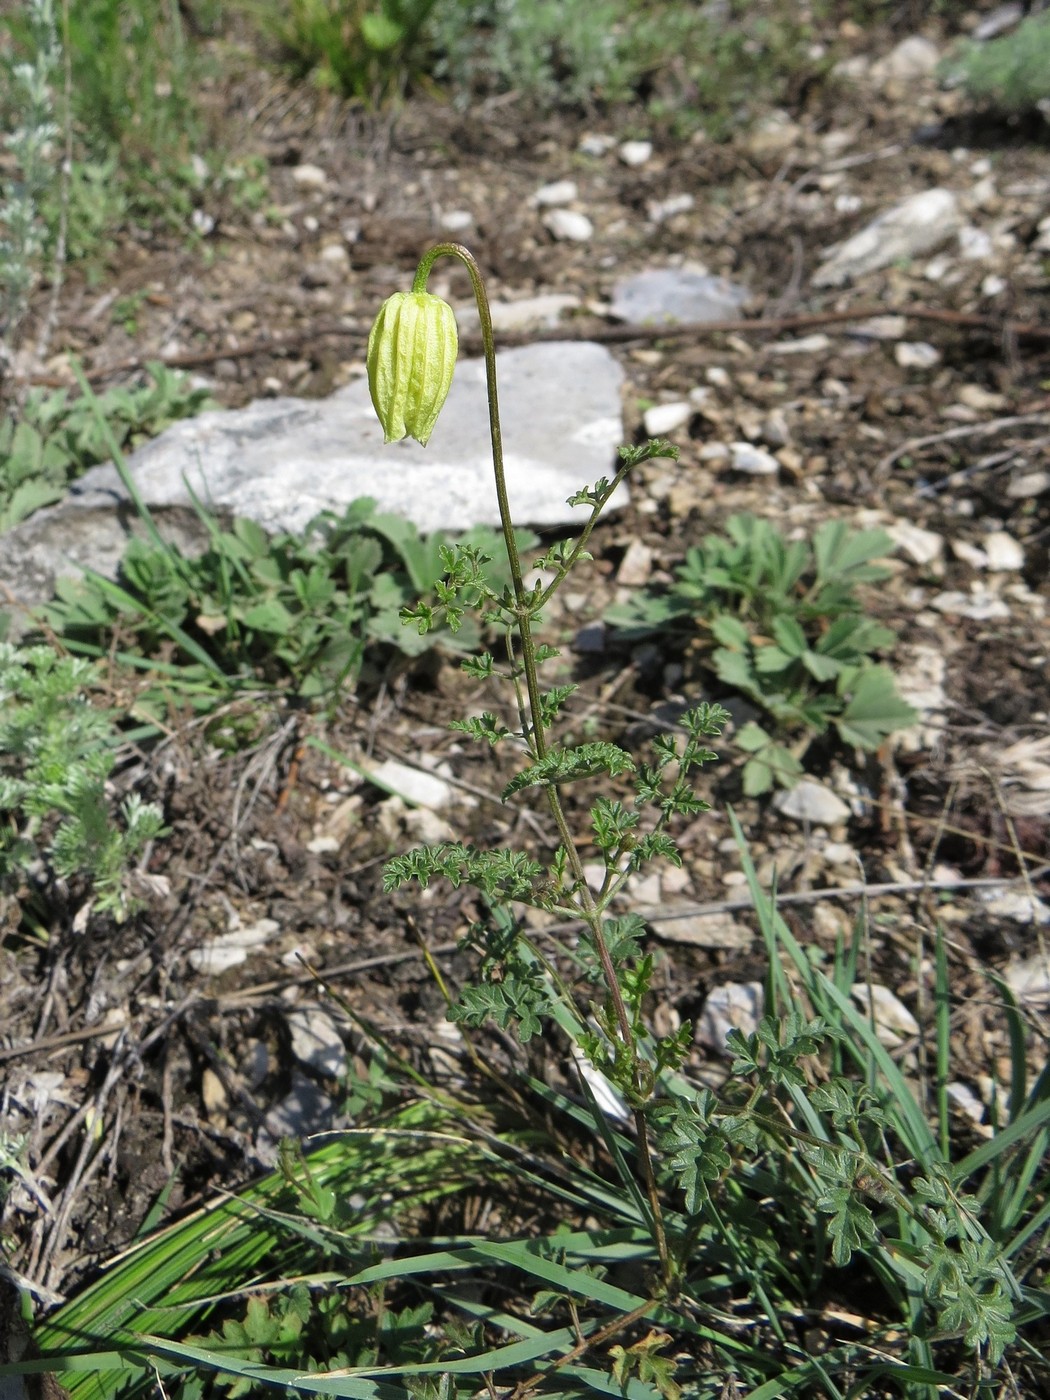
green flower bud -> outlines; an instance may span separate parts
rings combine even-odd
[[[450,388],[458,349],[458,335],[454,313],[447,303],[428,292],[393,293],[382,305],[370,333],[367,351],[367,371],[371,397],[387,443],[409,436],[426,445]]]

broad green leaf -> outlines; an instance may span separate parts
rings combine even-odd
[[[866,750],[876,750],[887,736],[914,723],[918,717],[914,708],[902,699],[897,692],[893,673],[885,666],[867,666],[857,671],[850,681],[851,696],[845,710],[834,722],[843,741]]]

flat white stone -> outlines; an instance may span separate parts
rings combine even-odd
[[[653,268],[618,282],[614,287],[610,313],[617,319],[634,323],[666,324],[715,321],[737,318],[750,295],[746,288],[693,268]]]
[[[815,286],[841,286],[865,274],[889,266],[902,259],[910,259],[932,251],[955,234],[961,225],[958,201],[954,193],[944,188],[935,188],[910,196],[881,214],[858,233],[831,251],[812,279]]]
[[[941,355],[934,345],[927,342],[899,342],[894,348],[894,356],[897,364],[902,368],[926,369],[931,368],[939,363],[941,359]]]
[[[584,214],[564,208],[554,208],[542,217],[544,225],[553,236],[560,241],[585,242],[591,239],[594,233],[594,226],[591,220]]]
[[[994,531],[985,536],[982,543],[988,562],[988,568],[994,572],[1008,572],[1019,571],[1024,567],[1025,557],[1024,550],[1018,541],[1004,531]]]
[[[694,412],[693,406],[687,402],[675,402],[664,404],[658,404],[646,410],[643,416],[643,426],[648,437],[655,438],[673,432],[689,422]]]
[[[251,518],[270,531],[299,531],[322,510],[342,512],[352,500],[371,496],[379,510],[399,514],[426,532],[499,524],[487,427],[488,415],[483,361],[463,359],[457,366],[450,393],[427,448],[408,440],[385,446],[363,378],[325,399],[264,398],[242,409],[208,413],[176,423],[127,459],[138,489],[178,548],[191,549],[202,540],[190,492],[210,510]],[[605,346],[568,340],[499,351],[498,373],[506,474],[512,510],[517,523],[547,526],[571,524],[586,518],[586,508],[567,506],[567,497],[612,471],[623,436],[621,394],[623,372]],[[51,596],[55,576],[77,574],[81,563],[113,576],[126,545],[127,494],[113,466],[95,467],[72,485],[67,501],[37,513],[0,537],[0,579],[27,605]],[[609,504],[615,510],[629,500],[624,486]]]
[[[798,821],[826,827],[840,825],[850,818],[850,809],[837,795],[822,785],[810,779],[803,779],[792,788],[776,795],[771,803],[774,809],[783,815]]]
[[[851,989],[852,998],[874,1019],[876,1034],[881,1043],[889,1048],[896,1048],[903,1041],[919,1034],[920,1027],[912,1013],[889,988],[881,984],[857,983]]]
[[[571,203],[577,198],[578,190],[576,182],[568,179],[564,179],[547,183],[538,188],[531,197],[530,203],[539,207],[553,207]]]
[[[369,769],[370,776],[381,787],[399,797],[405,802],[438,810],[447,805],[452,795],[452,788],[439,776],[391,759]]]
[[[893,521],[885,531],[906,556],[919,565],[927,565],[940,558],[944,551],[944,538],[938,534],[903,520]]]
[[[821,353],[829,349],[832,343],[830,337],[821,331],[811,335],[786,341],[776,342],[767,347],[767,353],[779,355],[814,354]]]
[[[289,1012],[286,1017],[290,1032],[292,1052],[300,1063],[317,1073],[330,1078],[341,1078],[346,1075],[347,1065],[346,1048],[337,1026],[330,1016],[319,1007],[302,1007]]]
[[[303,189],[324,189],[328,183],[327,173],[315,164],[305,163],[293,168],[291,174],[292,180]]]
[[[643,165],[651,159],[653,152],[653,146],[652,142],[641,140],[630,140],[621,144],[617,153],[620,160],[630,167],[638,167]]]
[[[750,475],[768,476],[778,474],[781,465],[772,454],[749,443],[737,442],[730,444],[730,464],[733,470]]]
[[[745,983],[727,983],[714,988],[707,997],[697,1022],[696,1037],[700,1042],[721,1053],[725,1051],[727,1036],[734,1028],[747,1035],[755,1031],[764,1012],[764,988],[761,982],[753,981]]]

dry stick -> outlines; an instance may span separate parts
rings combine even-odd
[[[876,477],[885,472],[901,458],[929,446],[975,436],[988,436],[1010,428],[1035,424],[1050,425],[1050,412],[1033,412],[975,424],[968,424],[925,436],[908,439],[878,461],[874,469]]]
[[[584,326],[570,325],[545,330],[501,333],[501,344],[508,347],[547,342],[583,340],[615,345],[640,340],[700,339],[711,334],[766,334],[805,330],[891,315],[1017,338],[1050,341],[1050,326],[1035,322],[1014,322],[999,317],[920,305],[899,307],[874,305],[850,309],[770,318],[756,318],[664,325],[640,324]],[[371,325],[323,322],[284,336],[260,338],[240,346],[204,351],[190,351],[166,356],[132,357],[93,369],[85,376],[92,385],[121,374],[140,371],[154,361],[172,369],[196,368],[224,359],[239,359],[264,354],[283,354],[328,337],[366,341]],[[38,375],[25,380],[28,384],[49,387],[67,387],[68,376]],[[460,347],[473,354],[483,348],[481,336],[463,336]]]

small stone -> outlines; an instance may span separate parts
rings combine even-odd
[[[599,157],[605,154],[616,145],[616,138],[610,134],[602,133],[586,133],[580,138],[578,149],[582,154],[594,157]]]
[[[964,226],[958,233],[959,248],[960,256],[969,261],[976,261],[985,260],[991,257],[993,253],[993,244],[991,236],[985,231],[974,226]]]
[[[736,1029],[747,1035],[755,1031],[764,1012],[764,988],[761,982],[754,981],[745,983],[726,983],[713,989],[707,997],[697,1022],[696,1039],[717,1052],[724,1052],[729,1031]]]
[[[951,261],[942,255],[929,260],[923,271],[923,275],[926,280],[936,283],[943,281],[952,267]]]
[[[811,354],[816,354],[824,352],[830,349],[832,343],[830,337],[821,332],[811,335],[786,341],[777,342],[767,347],[768,353],[780,355]]]
[[[874,1021],[876,1034],[880,1042],[889,1049],[895,1049],[904,1041],[918,1035],[920,1031],[918,1023],[910,1011],[888,987],[879,984],[857,983],[851,989],[852,997]]]
[[[350,257],[346,247],[341,243],[327,243],[320,252],[320,259],[324,262],[335,266],[340,269],[345,269],[349,267]]]
[[[811,779],[802,779],[794,788],[777,794],[771,805],[781,814],[800,822],[827,827],[840,825],[848,820],[851,814],[848,806],[833,792]]]
[[[560,241],[585,242],[593,238],[594,226],[590,219],[582,213],[562,208],[556,208],[549,211],[543,218],[543,223],[553,237]]]
[[[944,540],[940,535],[906,521],[898,520],[888,526],[886,532],[902,551],[906,555],[914,562],[924,566],[932,563],[944,554]]]
[[[1015,500],[1035,498],[1050,491],[1050,471],[1037,470],[1021,473],[1011,478],[1006,491],[1007,498]]]
[[[305,848],[312,854],[330,854],[338,851],[341,843],[333,836],[323,835],[310,839]]]
[[[749,298],[748,290],[721,277],[713,276],[697,265],[678,268],[650,268],[614,284],[610,314],[617,319],[629,322],[668,324],[688,322],[709,322],[736,318]]]
[[[1006,290],[1009,284],[1006,279],[997,274],[990,273],[981,281],[981,294],[987,298],[994,298]]]
[[[1026,959],[1009,964],[1005,970],[1005,981],[1020,1001],[1044,1004],[1050,1000],[1050,962],[1043,952]]]
[[[695,202],[694,197],[690,194],[683,193],[678,195],[670,196],[662,200],[652,200],[647,205],[647,213],[651,222],[660,224],[677,215],[688,212],[693,209]]]
[[[930,369],[941,361],[941,353],[929,342],[899,342],[894,348],[894,355],[896,362],[903,369]]]
[[[990,391],[977,384],[966,384],[961,387],[957,396],[959,402],[965,406],[978,412],[1000,412],[1006,409],[1008,405],[1008,401],[1005,395],[994,391]]]
[[[767,446],[776,450],[785,448],[790,443],[790,432],[784,415],[776,409],[764,419],[760,427],[760,438]]]
[[[653,142],[641,140],[631,140],[623,143],[619,146],[617,153],[621,162],[630,167],[640,167],[651,159],[653,152]]]
[[[1024,16],[1025,6],[1018,0],[1008,0],[983,17],[972,33],[972,38],[980,43],[986,42],[1016,26]]]
[[[369,770],[369,775],[378,787],[395,795],[407,803],[439,810],[448,804],[452,795],[452,790],[447,782],[436,775],[402,763],[389,759]]]
[[[988,560],[988,568],[994,572],[1010,572],[1022,570],[1026,558],[1023,548],[1014,538],[1004,531],[996,531],[984,536],[983,547]]]
[[[833,205],[836,213],[847,215],[855,214],[862,208],[863,200],[859,195],[842,191],[834,197]]]
[[[345,1076],[347,1069],[346,1049],[341,1034],[331,1017],[319,1007],[305,1007],[286,1014],[290,1032],[292,1053],[303,1066],[324,1077],[340,1079]]]
[[[206,1112],[211,1119],[224,1115],[229,1106],[229,1102],[225,1087],[216,1072],[209,1067],[203,1069],[201,1084],[201,1098]]]
[[[699,451],[699,460],[703,465],[716,468],[728,465],[731,458],[731,453],[728,444],[716,441],[705,444]]]
[[[986,913],[995,917],[1006,918],[1019,923],[1045,925],[1050,924],[1050,907],[1042,900],[1019,890],[1005,890],[987,891],[980,892]]]
[[[858,855],[856,849],[850,844],[846,842],[829,842],[824,845],[822,853],[825,859],[829,864],[837,866],[848,866],[856,869],[858,865]]]
[[[442,213],[439,220],[441,228],[446,232],[453,233],[463,233],[474,226],[474,216],[469,210],[449,210]]]
[[[866,274],[932,251],[957,232],[961,222],[957,196],[946,188],[933,188],[910,196],[881,214],[858,233],[831,251],[813,277],[814,287],[842,286]]]
[[[661,908],[659,917],[651,915],[648,921],[654,932],[666,941],[707,948],[734,949],[747,949],[754,943],[754,935],[750,929],[736,921],[730,913],[697,914],[684,912],[675,917],[673,909]]]
[[[531,197],[530,202],[533,206],[550,208],[571,203],[577,198],[578,188],[575,181],[564,179],[544,184],[538,188]]]
[[[627,889],[635,904],[642,907],[659,905],[662,897],[660,875],[656,872],[652,872],[646,875],[632,875],[627,882]]]
[[[216,227],[216,220],[214,216],[201,209],[197,208],[192,211],[190,222],[195,232],[200,236],[205,237],[212,233]]]
[[[646,410],[643,416],[644,431],[651,438],[664,436],[689,423],[694,411],[693,406],[687,402],[674,402],[654,406]]]
[[[902,315],[889,314],[873,316],[850,328],[852,334],[880,341],[894,341],[903,340],[907,332],[907,318]]]
[[[1006,603],[1000,598],[983,586],[975,584],[969,594],[958,591],[945,591],[930,599],[929,606],[937,611],[947,615],[955,615],[978,621],[1001,620],[1009,618],[1010,610]]]
[[[636,538],[631,540],[621,562],[615,578],[620,586],[637,587],[645,585],[649,580],[652,570],[652,549],[642,541]]]
[[[780,463],[768,452],[749,443],[738,442],[730,444],[731,468],[735,471],[750,475],[765,476],[776,475],[780,469]]]
[[[318,190],[325,188],[328,182],[327,174],[323,169],[314,164],[304,163],[294,168],[291,172],[292,180],[302,188]]]
[[[894,79],[900,82],[907,82],[933,74],[940,61],[940,52],[936,45],[921,35],[911,35],[900,41],[888,54],[873,65],[872,74],[879,83]]]
[[[705,377],[710,385],[720,389],[732,389],[732,377],[724,367],[718,366],[711,366],[705,372]]]

